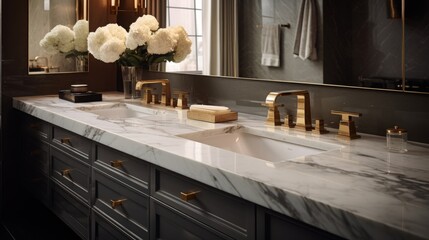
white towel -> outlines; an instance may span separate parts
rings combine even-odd
[[[295,58],[299,56],[302,60],[310,59],[308,60],[317,60],[317,51],[316,47],[317,39],[317,9],[314,0],[303,0],[297,21],[296,36],[295,35],[294,53]]]
[[[279,44],[280,40],[279,35],[279,26],[277,25],[267,25],[262,27],[261,40],[261,47],[262,53],[261,64],[264,66],[280,67],[280,48]]]

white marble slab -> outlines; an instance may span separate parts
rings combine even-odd
[[[315,135],[294,130],[265,126],[263,117],[239,113],[238,121],[218,124],[206,123],[186,119],[186,110],[162,109],[158,113],[136,118],[118,119],[104,118],[89,112],[78,110],[79,107],[85,107],[113,102],[139,103],[135,100],[123,100],[121,93],[103,93],[103,102],[83,103],[77,104],[61,100],[56,96],[15,97],[13,103],[15,108],[93,140],[204,183],[247,200],[349,239],[429,239],[429,145],[414,143],[409,143],[409,153],[403,154],[386,152],[384,137],[361,134],[363,139],[350,141],[338,140],[333,133],[325,135]],[[224,150],[181,138],[176,135],[232,126],[240,125],[274,134],[282,134],[287,138],[292,136],[298,139],[312,140],[341,145],[339,149],[332,150],[317,154],[273,163]]]

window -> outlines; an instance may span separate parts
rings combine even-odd
[[[202,73],[202,67],[203,52],[202,43],[203,39],[202,30],[202,0],[167,0],[167,18],[166,16],[167,23],[167,27],[179,25],[183,26],[186,30],[190,39],[192,40],[192,51],[185,60],[179,63],[167,62],[166,67],[166,72],[183,72]]]

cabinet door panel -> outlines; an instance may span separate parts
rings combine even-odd
[[[90,207],[74,196],[70,193],[65,190],[59,185],[54,183],[52,189],[52,208],[55,213],[59,217],[72,229],[81,237],[84,239],[89,239],[90,213]]]
[[[107,176],[103,173],[96,169],[94,169],[94,200],[95,198],[94,208],[105,214],[116,221],[117,223],[136,235],[144,239],[148,236],[149,220],[149,203],[148,196],[132,191],[128,186],[117,181]]]
[[[148,194],[148,185],[150,173],[150,165],[146,162],[144,160],[138,159],[108,147],[97,144],[96,158],[95,159],[94,167],[99,168],[113,176],[117,179],[124,182],[138,191]]]
[[[66,186],[75,193],[82,198],[85,202],[89,203],[89,198],[90,170],[90,166],[75,158],[54,147],[51,147],[51,177]]]
[[[194,219],[189,217],[178,211],[156,200],[151,199],[151,239],[175,240],[179,239],[194,240],[206,239],[208,240],[233,239],[213,229],[202,223],[201,223]]]
[[[264,208],[258,206],[257,213],[257,239],[262,240],[282,240],[293,239],[312,240],[316,239],[325,240],[336,240],[343,239],[339,237],[332,234],[299,221]]]
[[[196,181],[166,170],[154,167],[152,173],[152,182],[151,190],[154,197],[190,216],[236,239],[254,239],[255,208],[253,204],[226,193],[220,191],[211,187]],[[194,196],[185,201],[182,198],[184,194],[192,195],[195,192]]]
[[[92,239],[95,240],[131,240],[138,239],[133,237],[118,226],[117,226],[111,221],[107,219],[100,214],[95,210],[93,213],[92,222],[93,220],[92,231]]]
[[[58,127],[54,127],[53,131],[52,142],[56,147],[68,153],[73,155],[78,158],[83,159],[89,164],[89,155],[90,157],[92,143],[91,140],[87,139],[86,138],[66,130]]]

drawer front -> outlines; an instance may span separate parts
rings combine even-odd
[[[88,205],[82,202],[71,194],[65,190],[60,186],[54,183],[52,190],[52,208],[56,215],[60,218],[72,229],[83,239],[89,239],[90,213],[90,209]]]
[[[118,226],[110,219],[97,211],[98,210],[94,210],[93,213],[92,222],[92,238],[90,239],[97,240],[133,240],[138,238],[134,237]]]
[[[89,156],[91,151],[91,140],[85,138],[76,134],[66,130],[58,127],[54,127],[53,132],[53,136],[52,141],[54,145],[60,149],[76,156],[77,157],[89,160]]]
[[[25,132],[31,136],[36,137],[40,139],[47,140],[51,137],[52,126],[48,123],[42,120],[27,114],[25,114],[23,118],[23,125]]]
[[[124,182],[138,191],[148,194],[148,184],[150,173],[150,167],[148,163],[140,159],[135,158],[121,152],[105,146],[97,145],[96,158],[94,166],[95,166],[110,174],[119,180]]]
[[[29,179],[29,182],[26,183],[25,187],[30,194],[35,198],[42,202],[45,206],[50,207],[50,191],[51,193],[50,186],[50,179],[46,176],[40,172],[39,173],[32,176],[32,179]]]
[[[54,147],[51,147],[51,177],[68,187],[72,191],[82,198],[85,202],[89,202],[90,168],[90,166],[76,158]]]
[[[104,173],[94,168],[94,208],[107,215],[125,229],[127,229],[135,235],[142,239],[147,239],[149,222],[149,212],[148,208],[149,204],[148,196],[134,191],[125,184],[109,177]]]
[[[164,239],[168,240],[183,239],[190,239],[194,240],[199,239],[208,239],[212,240],[223,239],[233,239],[218,231],[217,231],[206,225],[201,223],[194,219],[156,200],[151,199],[151,235],[151,239]]]
[[[38,171],[43,172],[47,177],[49,174],[49,147],[48,143],[43,141],[37,140],[33,138],[28,139],[24,140],[23,148],[24,160],[24,166],[26,174],[31,174],[31,172]]]
[[[254,223],[255,219],[254,213],[255,209],[254,204],[248,202],[203,184],[197,182],[193,180],[160,168],[153,167],[151,185],[152,196],[194,218],[236,239],[255,239]],[[182,193],[187,195],[188,200],[182,200]]]

